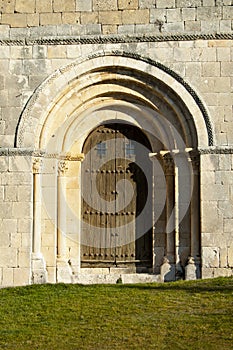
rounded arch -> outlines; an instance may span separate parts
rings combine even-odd
[[[99,117],[103,121],[122,118],[127,121],[147,130],[148,128],[159,135],[159,139],[168,149],[177,148],[177,140],[174,141],[174,129],[178,132],[186,147],[205,147],[213,144],[213,134],[211,124],[205,107],[195,92],[178,74],[156,61],[133,54],[121,51],[104,52],[102,51],[72,63],[58,70],[45,81],[36,91],[29,101],[22,114],[18,126],[16,140],[16,147],[28,147],[45,150],[52,153],[66,152],[72,136],[75,144],[79,143],[83,133],[83,141],[89,130],[100,123]],[[173,132],[169,131],[173,125]],[[79,134],[77,138],[77,129]]]

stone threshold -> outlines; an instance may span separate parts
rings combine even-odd
[[[160,275],[151,274],[147,273],[118,273],[100,274],[88,273],[90,274],[81,273],[73,277],[73,283],[84,284],[84,285],[93,284],[126,284],[149,283],[157,283],[161,282],[161,278]]]

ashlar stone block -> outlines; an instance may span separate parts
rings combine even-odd
[[[227,6],[223,7],[223,19],[232,19],[233,17],[233,6]]]
[[[183,8],[186,7],[198,7],[202,5],[202,0],[177,0],[176,2],[176,6],[179,7]]]
[[[22,217],[26,218],[30,218],[31,216],[31,203],[27,202],[13,202],[12,209],[12,211],[13,217],[18,218],[22,218]]]
[[[30,268],[16,268],[13,270],[14,286],[19,286],[28,285],[30,282]]]
[[[10,0],[6,1],[1,1],[0,8],[0,12],[5,13],[14,13],[15,7],[15,0]]]
[[[221,65],[221,76],[225,76],[225,77],[229,76],[233,76],[233,62],[222,62]]]
[[[122,20],[123,24],[148,24],[149,22],[149,10],[145,9],[141,10],[127,10],[123,11],[122,16]]]
[[[13,156],[9,158],[9,171],[14,172],[30,172],[31,168],[31,158],[27,156]]]
[[[220,248],[220,267],[227,267],[228,250],[226,246],[225,248]]]
[[[39,26],[39,14],[35,13],[36,14],[28,14],[27,17],[27,26],[30,27],[34,27]]]
[[[156,7],[159,8],[174,8],[176,7],[175,0],[157,0],[156,3]]]
[[[233,268],[233,246],[232,244],[229,248],[228,246],[228,263],[229,267]]]
[[[185,21],[195,21],[196,17],[196,9],[194,8],[182,8],[181,11],[182,15],[182,19]]]
[[[76,0],[76,11],[92,11],[92,0],[84,0],[86,1],[80,0]]]
[[[76,5],[75,0],[53,0],[53,11],[56,12],[74,12],[76,7]]]
[[[218,210],[217,205],[217,201],[204,201],[206,202],[202,202],[201,208],[202,214],[202,231],[205,232],[209,232],[222,233],[223,231],[223,220],[222,213]]]
[[[212,268],[219,267],[219,248],[217,247],[203,247],[202,250],[202,261],[203,267],[208,267]]]
[[[36,12],[39,13],[47,13],[52,12],[52,2],[54,1],[50,0],[36,0]]]
[[[40,15],[40,25],[44,26],[45,25],[58,25],[62,23],[61,17],[61,13],[43,13],[41,14]]]
[[[202,72],[203,76],[210,77],[216,76],[220,76],[220,62],[209,62],[207,63],[203,63],[202,68]]]
[[[16,267],[17,265],[17,250],[16,248],[6,247],[0,247],[0,266],[9,267]]]
[[[96,11],[102,11],[113,10],[117,10],[118,8],[117,0],[93,0],[93,10]]]
[[[167,12],[167,22],[177,22],[181,21],[181,10],[179,9],[168,9]]]
[[[224,223],[223,228],[224,228],[224,232],[232,232],[233,224],[233,219],[224,219]]]
[[[20,268],[26,268],[24,267],[30,268],[31,262],[31,260],[30,251],[25,251],[20,249],[18,252],[18,266],[22,267]]]
[[[16,0],[15,3],[15,11],[19,13],[34,13],[35,11],[35,0]]]
[[[3,222],[3,233],[6,234],[16,233],[17,231],[17,219],[5,219],[4,217]]]
[[[139,5],[138,2],[138,0],[118,0],[118,7],[120,10],[133,9],[137,9]]]
[[[81,24],[97,24],[98,22],[99,16],[98,12],[82,12],[81,15]]]
[[[116,24],[122,24],[122,12],[120,11],[101,11],[99,14],[99,22],[103,24],[113,25]]]
[[[155,8],[156,5],[156,1],[154,0],[139,0],[139,8],[146,8],[151,9]]]
[[[2,285],[6,287],[10,287],[14,285],[13,272],[14,269],[12,268],[3,268],[2,271]]]

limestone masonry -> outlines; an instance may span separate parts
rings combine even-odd
[[[233,0],[4,0],[0,0],[0,287],[50,282],[87,283],[116,283],[120,278],[124,283],[233,276]],[[107,140],[117,141],[117,131],[125,141],[125,151],[132,163],[140,162],[140,154],[135,143],[139,134],[147,148],[150,172],[145,186],[135,180],[139,171],[118,164],[118,148],[114,149],[114,168],[106,161],[108,168],[95,169],[98,155],[102,162],[109,148]],[[108,207],[113,200],[108,194],[108,189],[117,201],[121,180],[131,181],[134,192],[131,209],[113,210]],[[97,193],[104,193],[106,204],[105,208],[86,207],[87,196],[91,202]],[[93,159],[89,164],[87,150],[92,136],[96,141]],[[139,203],[147,200],[148,204],[140,217]],[[91,174],[95,172],[98,185],[95,193]],[[149,221],[147,236],[139,231]],[[103,238],[92,239],[102,228],[104,234]],[[150,252],[148,259],[142,256],[145,250]],[[107,176],[114,176],[108,186]],[[126,204],[125,193],[120,199]],[[129,231],[131,240],[126,242]],[[113,123],[121,125],[119,130]],[[90,180],[90,186],[83,185]],[[102,201],[95,198],[97,204]]]

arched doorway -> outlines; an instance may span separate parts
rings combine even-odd
[[[152,267],[152,163],[149,157],[151,146],[145,134],[138,128],[131,124],[115,123],[100,125],[90,133],[85,142],[83,148],[85,159],[82,164],[82,213],[81,246],[81,267],[117,267],[139,272],[150,272]]]
[[[82,161],[85,141],[95,128],[106,125],[113,121],[133,125],[150,140],[153,178],[152,185],[158,190],[153,203],[152,214],[143,213],[145,218],[153,216],[152,253],[152,274],[160,276],[162,280],[175,280],[182,269],[182,278],[196,278],[200,277],[201,227],[200,199],[199,164],[199,149],[213,144],[213,132],[209,118],[203,104],[193,89],[173,71],[150,59],[137,57],[133,54],[113,51],[96,53],[91,57],[81,58],[61,70],[56,72],[43,83],[29,101],[21,117],[18,127],[15,146],[29,150],[33,156],[33,201],[34,224],[31,234],[33,243],[32,252],[32,279],[36,284],[38,260],[43,262],[38,273],[48,271],[48,282],[74,282],[87,283],[89,270],[94,270],[96,274],[97,269],[86,269],[82,267],[81,245],[91,245],[83,240],[82,213]],[[107,276],[106,281],[115,281],[118,277]],[[110,274],[108,269],[98,272],[103,275]],[[136,238],[135,243],[135,259],[138,251]],[[151,139],[151,135],[156,136],[157,142]],[[156,170],[160,168],[160,173],[155,177]],[[163,201],[158,200],[161,191]],[[136,220],[136,236],[139,231]],[[157,203],[162,203],[160,208],[155,207]],[[113,264],[117,262],[115,253]],[[101,250],[93,254],[102,254]],[[119,219],[117,214],[113,220]],[[145,270],[151,268],[144,265]],[[186,176],[188,172],[192,177]]]

